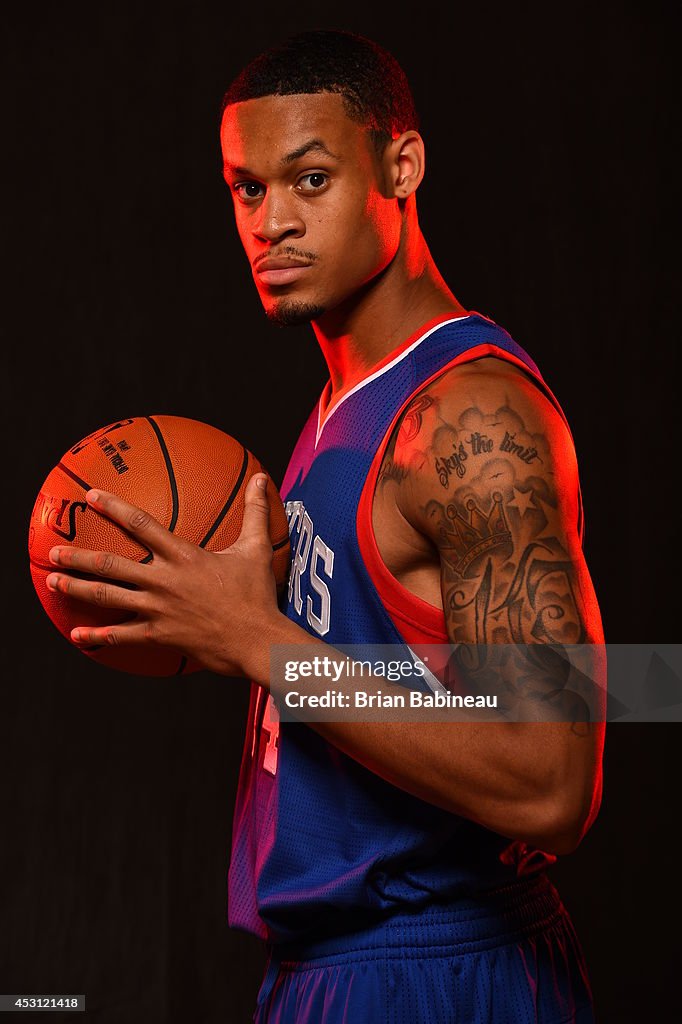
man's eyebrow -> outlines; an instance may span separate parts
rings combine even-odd
[[[322,140],[314,138],[309,140],[296,149],[284,156],[280,162],[283,166],[291,163],[310,152],[316,152],[338,160],[342,159],[329,150]]]
[[[280,166],[287,166],[308,153],[318,153],[340,161],[342,158],[331,152],[321,139],[313,138],[304,143],[296,149],[285,155],[280,161]],[[241,176],[248,176],[253,173],[246,168],[232,165],[228,161],[224,161],[224,171]]]
[[[253,176],[252,172],[243,167],[233,165],[227,161],[224,161],[223,166],[224,173],[229,174],[233,174],[240,177],[246,177]]]

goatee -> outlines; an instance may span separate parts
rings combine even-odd
[[[293,300],[283,299],[273,307],[265,312],[269,322],[281,327],[292,326],[308,323],[320,317],[325,311],[324,307],[316,304]]]

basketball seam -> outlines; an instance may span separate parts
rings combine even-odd
[[[204,548],[215,533],[223,521],[235,499],[245,477],[249,457],[249,453],[243,445],[243,456],[242,465],[236,482],[225,504],[204,537],[199,543],[199,547]]]
[[[167,530],[173,534],[178,519],[179,511],[179,498],[177,484],[171,458],[159,425],[155,421],[152,416],[145,417],[152,427],[159,443],[164,459],[171,489],[172,501],[172,509],[171,520]]]
[[[57,466],[59,469],[69,477],[86,491],[86,492],[91,489],[90,485],[85,482],[60,461]]]

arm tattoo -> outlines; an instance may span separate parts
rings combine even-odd
[[[383,459],[377,483],[377,487],[383,487],[389,480],[401,484],[409,476],[410,469],[423,462],[425,455],[420,437],[425,414],[429,409],[432,413],[437,413],[437,401],[429,395],[424,394],[416,397],[409,405],[392,434]],[[399,441],[403,455],[400,459],[396,459],[396,447]]]
[[[527,434],[522,420],[507,404],[499,409],[491,416],[486,416],[476,407],[469,408],[461,417],[457,427],[446,423],[433,437],[434,465],[441,486],[448,491],[453,475],[461,480],[467,473],[476,471],[476,457],[494,452],[503,452],[528,465],[544,462],[538,448],[546,444],[545,439]],[[482,430],[484,424],[488,432]]]
[[[499,678],[499,670],[485,664],[487,644],[520,645],[519,658],[511,651],[507,678],[517,687],[526,678],[532,689],[545,689],[544,698],[566,710],[566,696],[561,697],[559,661],[548,674],[544,666],[552,651],[540,651],[537,645],[580,645],[588,641],[577,576],[571,557],[560,539],[563,535],[549,443],[544,434],[528,434],[522,416],[507,403],[488,415],[475,406],[466,410],[455,424],[443,422],[434,430],[422,471],[433,474],[445,492],[420,507],[440,552],[443,602],[448,634],[454,644],[477,645],[475,650],[461,651],[462,660],[471,659],[466,674],[483,682],[491,669]],[[583,718],[584,707],[579,713],[572,708],[572,716]]]
[[[422,510],[436,527],[445,568],[444,608],[453,636],[469,642],[522,644],[542,642],[577,644],[585,641],[585,631],[579,609],[571,560],[556,535],[558,502],[552,474],[539,475],[545,465],[552,464],[546,436],[527,432],[523,418],[507,403],[488,415],[475,406],[464,411],[456,425],[444,424],[433,433],[431,452],[439,482],[449,492],[442,502],[433,500]]]
[[[398,436],[402,442],[409,442],[415,439],[421,429],[423,416],[426,410],[434,406],[434,399],[430,396],[425,394],[419,396],[410,404],[405,413],[399,428]]]

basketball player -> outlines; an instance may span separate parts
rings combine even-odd
[[[602,726],[564,721],[358,722],[279,722],[269,690],[271,644],[308,644],[322,656],[347,643],[602,644],[598,605],[581,549],[582,513],[574,447],[563,413],[532,359],[500,326],[459,303],[435,266],[417,219],[416,193],[424,175],[424,145],[408,84],[394,58],[372,42],[343,32],[304,33],[255,59],[233,82],[225,98],[221,129],[225,172],[240,235],[266,315],[277,325],[310,322],[328,365],[329,380],[299,439],[281,489],[291,524],[292,563],[286,608],[277,608],[262,474],[249,481],[242,534],[224,553],[209,553],[173,536],[145,513],[110,494],[89,492],[90,505],[127,529],[155,555],[149,565],[75,548],[53,549],[50,586],[87,601],[131,611],[137,618],[117,627],[75,629],[77,643],[169,643],[213,670],[254,680],[236,809],[229,886],[229,923],[264,938],[271,954],[254,1019],[261,1024],[366,1022],[516,1024],[593,1021],[585,963],[569,917],[547,875],[547,865],[575,848],[597,814],[601,793]],[[76,579],[69,570],[106,577],[106,584]],[[343,677],[334,687],[351,692],[356,681]]]

